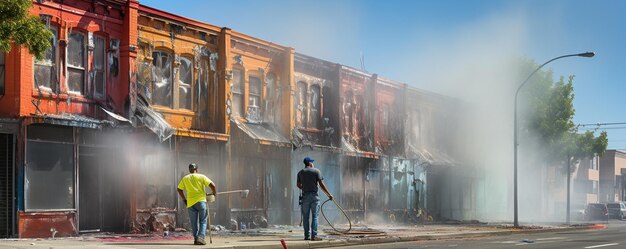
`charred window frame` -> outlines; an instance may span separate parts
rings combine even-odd
[[[106,41],[105,37],[99,36],[94,36],[94,48],[93,63],[94,67],[93,69],[94,73],[93,82],[94,93],[94,97],[100,99],[104,99],[106,95]]]
[[[42,59],[35,58],[34,65],[34,86],[36,90],[41,91],[56,93],[58,92],[58,77],[57,79],[58,71],[58,57],[57,53],[58,37],[58,28],[54,26],[50,26],[49,30],[53,35],[50,41],[52,46],[46,50]]]
[[[306,82],[301,81],[297,83],[296,102],[296,116],[297,126],[303,128],[306,126],[307,122],[307,116],[306,118],[307,109],[306,104],[307,106],[307,86]]]
[[[275,108],[280,102],[280,96],[276,93],[277,87],[277,79],[275,73],[271,72],[266,75],[265,79],[264,90],[264,106],[262,109],[264,113],[264,120],[267,122],[271,122],[275,120],[275,115],[276,111]]]
[[[178,108],[183,109],[192,110],[192,106],[193,92],[192,93],[193,85],[193,60],[186,57],[180,57],[179,75],[178,82]]]
[[[84,95],[85,91],[86,67],[86,37],[85,33],[77,31],[72,31],[68,39],[67,54],[67,90],[69,94]]]
[[[198,111],[205,110],[208,106],[208,99],[211,82],[210,76],[210,72],[209,59],[203,57],[200,62],[198,73],[198,80],[199,84],[195,87],[198,89],[197,93],[194,98],[198,106]]]
[[[310,114],[309,127],[318,129],[322,127],[320,127],[321,111],[321,89],[319,85],[316,84],[311,86],[311,94],[309,107]]]
[[[4,95],[5,93],[5,53],[1,52],[0,53],[0,95]]]
[[[139,40],[138,45],[137,64],[137,73],[138,93],[147,98],[147,99],[152,104],[152,97],[151,90],[153,79],[153,61],[151,45],[147,42]]]
[[[233,75],[232,94],[233,101],[232,102],[233,107],[232,110],[233,117],[240,117],[244,112],[244,92],[245,94],[244,70],[236,67],[233,71]]]
[[[247,107],[246,118],[248,122],[257,123],[263,122],[262,121],[261,109],[262,103],[262,88],[263,86],[261,77],[260,77],[255,74],[253,76],[252,74],[248,76]]]
[[[74,154],[74,131],[72,127],[67,127],[44,125],[32,125],[27,127],[27,136],[25,156],[24,185],[24,199],[26,211],[55,210],[75,210],[75,204],[76,174]]]
[[[382,104],[380,110],[380,120],[382,128],[381,131],[381,136],[386,139],[389,139],[389,135],[391,134],[390,129],[390,105],[388,104]]]
[[[253,76],[249,76],[249,88],[248,105],[257,108],[261,106],[261,102],[262,98],[261,99],[262,89],[262,82],[260,77]]]
[[[152,53],[153,61],[153,78],[151,89],[152,87],[152,103],[156,105],[172,108],[172,102],[173,104],[172,95],[173,67],[173,60],[174,58],[172,53],[162,50],[157,49]]]

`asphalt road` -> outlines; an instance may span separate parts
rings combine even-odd
[[[626,248],[626,221],[611,220],[606,229],[583,230],[579,231],[561,232],[530,234],[525,234],[467,239],[438,241],[418,241],[386,244],[366,245],[362,245],[343,248],[405,248],[410,249],[433,248],[443,248],[452,249],[456,248],[471,249],[524,248],[559,249],[594,249],[592,248],[609,249]]]

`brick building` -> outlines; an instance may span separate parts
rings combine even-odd
[[[416,217],[418,208],[449,211],[437,188],[428,187],[432,181],[442,188],[446,185],[430,172],[445,171],[455,165],[450,144],[455,134],[450,132],[452,102],[449,98],[411,88],[404,84],[353,68],[298,53],[292,48],[139,4],[136,0],[66,0],[34,1],[31,14],[40,16],[55,36],[44,60],[36,60],[22,46],[0,56],[0,92],[0,133],[3,155],[0,167],[1,194],[0,213],[0,237],[35,237],[72,236],[85,232],[141,232],[166,230],[189,226],[186,211],[176,192],[176,184],[186,172],[188,163],[198,163],[200,170],[215,181],[219,190],[250,189],[250,197],[221,196],[211,207],[212,222],[237,229],[239,225],[298,224],[299,218],[295,177],[306,155],[316,158],[330,188],[343,208],[355,219],[361,220],[379,217],[379,221]],[[331,219],[339,217],[336,210],[330,210]]]

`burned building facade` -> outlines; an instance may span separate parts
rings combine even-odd
[[[186,209],[176,192],[177,183],[186,174],[188,163],[197,163],[200,171],[216,182],[218,191],[250,189],[248,199],[225,195],[210,204],[211,221],[234,229],[265,226],[269,224],[298,224],[300,216],[295,174],[303,167],[302,159],[307,156],[315,158],[327,185],[350,216],[360,220],[399,220],[417,216],[420,209],[444,210],[445,203],[433,188],[445,188],[445,182],[437,182],[438,169],[451,167],[455,164],[447,147],[455,133],[446,131],[451,125],[448,98],[411,88],[406,85],[346,66],[297,53],[295,49],[142,5],[136,1],[110,0],[103,1],[66,0],[62,1],[34,1],[31,13],[40,16],[55,36],[45,58],[37,61],[24,47],[14,46],[11,52],[0,55],[0,92],[0,137],[2,142],[0,224],[0,237],[39,237],[72,236],[85,232],[143,232],[169,230],[179,227],[189,227]],[[327,212],[331,219],[340,217],[332,206]]]
[[[308,156],[315,159],[314,165],[321,170],[326,186],[337,196],[337,200],[341,200],[340,192],[341,186],[340,174],[341,175],[340,167],[342,156],[340,124],[339,99],[339,71],[340,65],[305,55],[296,53],[294,61],[294,78],[292,107],[294,115],[291,132],[292,136],[293,150],[291,154],[291,171],[290,178],[296,180],[298,172],[304,167],[303,158]],[[290,191],[292,198],[292,224],[300,224],[300,210],[297,197],[301,194],[299,189],[291,187]],[[335,217],[336,213],[330,211],[331,217]]]
[[[460,164],[457,159],[459,145],[454,144],[457,139],[459,117],[454,115],[459,106],[456,100],[434,93],[408,87],[406,94],[406,118],[404,122],[404,139],[402,148],[410,166],[414,169],[413,176],[413,183],[415,194],[415,202],[419,208],[425,208],[434,219],[462,219],[464,213],[472,204],[471,196],[473,183],[468,182],[471,177],[458,177],[459,173],[474,177],[474,174],[457,170]],[[452,183],[446,179],[463,179],[463,183],[456,182]],[[451,178],[454,174],[457,178]]]
[[[221,28],[195,21],[146,6],[140,5],[137,23],[136,101],[136,109],[132,116],[137,125],[137,130],[144,130],[131,141],[134,145],[133,154],[140,155],[129,167],[137,180],[133,182],[134,194],[131,209],[132,231],[148,231],[172,229],[178,226],[189,226],[188,213],[176,194],[177,182],[188,173],[188,164],[197,162],[200,172],[209,175],[216,185],[222,187],[226,185],[226,144],[228,140],[225,92],[225,67],[219,60],[226,35]],[[219,199],[210,213],[216,221],[225,222],[228,204],[227,200]]]
[[[247,199],[232,198],[229,205],[231,218],[237,225],[249,227],[265,226],[269,223],[276,224],[289,224],[291,194],[290,190],[294,184],[289,176],[291,144],[289,133],[291,113],[288,107],[292,97],[290,92],[293,75],[293,49],[281,46],[256,38],[230,30],[225,30],[227,35],[223,60],[227,74],[227,104],[230,126],[230,138],[228,146],[229,160],[229,171],[227,189],[249,189],[251,194]]]

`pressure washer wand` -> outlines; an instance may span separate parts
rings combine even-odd
[[[208,226],[209,234],[210,244],[212,244],[212,236],[211,221],[211,217],[210,208],[207,202],[207,216]]]
[[[245,190],[236,190],[228,191],[218,192],[214,195],[221,195],[227,194],[240,193],[240,197],[244,199],[248,197],[249,193],[249,190],[247,189],[243,189]],[[207,194],[208,197],[208,195],[212,195],[214,194]]]

